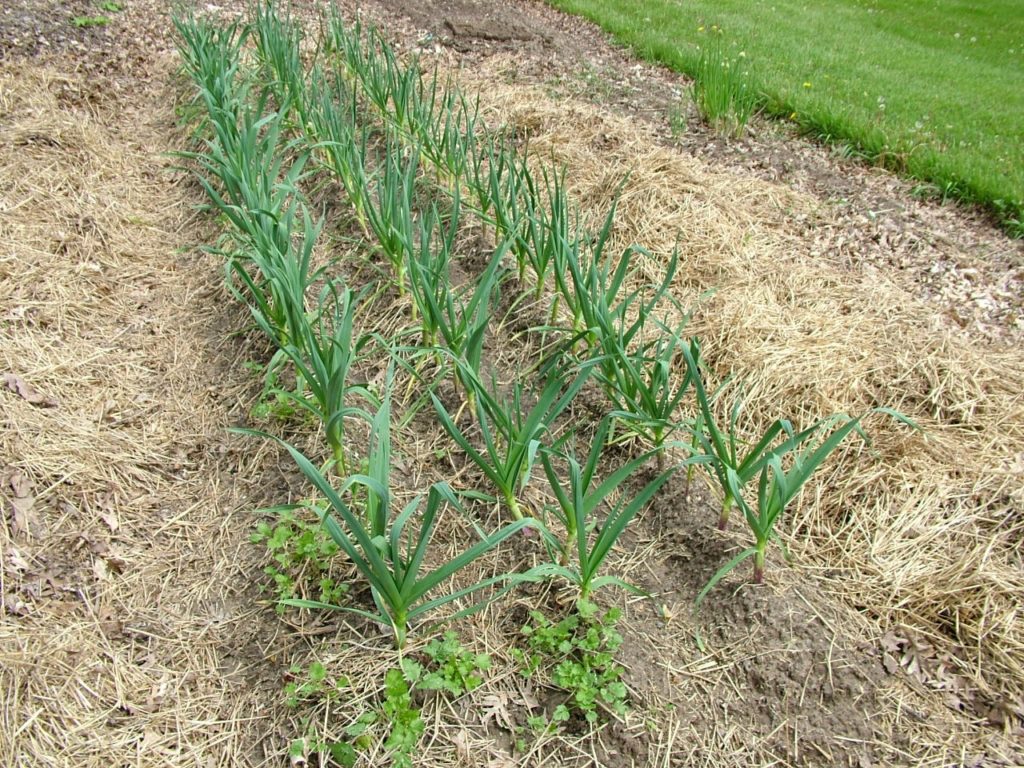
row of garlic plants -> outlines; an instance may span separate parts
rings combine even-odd
[[[279,350],[267,368],[275,379],[289,362],[297,385],[286,395],[322,422],[332,461],[320,468],[295,448],[282,443],[328,504],[317,508],[327,531],[370,586],[376,610],[344,607],[392,627],[398,647],[404,644],[410,622],[488,587],[557,576],[575,583],[582,599],[604,584],[628,585],[616,576],[599,576],[606,557],[634,518],[680,465],[705,466],[723,490],[722,523],[739,507],[755,541],[718,572],[700,596],[742,561],[753,557],[755,582],[763,579],[765,554],[780,515],[823,460],[852,432],[862,433],[859,417],[833,416],[799,431],[780,418],[759,439],[744,443],[737,434],[738,405],[722,423],[697,340],[659,318],[679,264],[673,255],[659,284],[630,290],[639,246],[614,255],[605,249],[616,217],[614,204],[596,234],[584,229],[567,193],[564,170],[535,171],[502,134],[484,130],[476,106],[452,82],[400,58],[377,30],[347,25],[335,12],[307,67],[299,28],[266,4],[258,7],[250,24],[220,25],[190,17],[177,20],[185,69],[197,86],[207,138],[190,156],[213,207],[231,226],[217,249],[225,256],[229,287]],[[391,503],[391,388],[396,364],[420,375],[441,426],[487,479],[512,520],[436,568],[424,566],[442,508],[460,508],[459,494],[440,482],[400,510]],[[354,333],[354,319],[378,294],[355,290],[312,264],[323,221],[312,216],[302,188],[313,172],[326,173],[345,198],[376,260],[388,264],[399,296],[410,296],[419,342],[410,346]],[[542,330],[561,339],[534,393],[521,380],[502,388],[484,361],[497,291],[515,274],[535,300],[550,301],[550,321]],[[504,573],[449,593],[441,589],[451,577],[526,527],[537,529],[551,561],[524,573]],[[576,456],[572,436],[555,430],[587,381],[598,381],[609,405],[585,456]],[[472,220],[491,233],[493,249],[477,279],[459,288],[449,280],[459,233]],[[383,346],[389,372],[383,394],[351,382],[350,372],[358,357]],[[453,378],[474,423],[472,431],[447,410],[424,373],[427,365]],[[604,449],[615,430],[640,440],[646,449],[601,479],[597,476]],[[367,472],[349,473],[345,425],[354,418],[369,424]],[[542,469],[555,500],[537,517],[523,515],[523,489]],[[652,455],[662,471],[631,498],[619,491]]]

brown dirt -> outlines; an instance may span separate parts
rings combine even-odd
[[[748,319],[785,293],[809,302],[800,281],[778,286],[751,266],[758,256],[795,275],[804,267],[841,307],[864,299],[846,284],[877,283],[904,305],[882,315],[917,348],[971,344],[978,351],[936,359],[950,369],[906,376],[905,389],[936,417],[933,447],[886,433],[878,449],[918,483],[908,464],[943,478],[900,509],[867,456],[846,456],[867,474],[839,508],[809,505],[789,533],[798,565],[771,568],[768,587],[751,587],[745,571],[731,574],[694,614],[694,595],[741,543],[740,535],[714,530],[714,502],[703,484],[671,480],[609,567],[657,594],[655,602],[603,593],[600,601],[621,603],[632,711],[623,723],[530,738],[528,754],[511,753],[516,729],[564,695],[537,682],[523,682],[509,653],[529,609],[564,610],[566,594],[539,588],[514,592],[458,626],[466,645],[495,659],[485,687],[458,702],[422,698],[428,728],[416,764],[477,766],[1024,765],[1017,695],[1024,689],[1016,613],[1022,591],[1004,569],[1019,561],[1020,503],[1013,464],[1002,479],[948,471],[950,445],[1002,458],[985,433],[1002,420],[1014,448],[1021,440],[1009,418],[1019,363],[1021,250],[974,213],[911,198],[908,183],[836,158],[775,125],[758,123],[744,141],[726,143],[705,132],[679,98],[684,79],[629,59],[590,27],[532,2],[361,3],[399,41],[461,68],[466,85],[485,83],[488,115],[533,134],[534,147],[569,162],[584,213],[598,215],[626,165],[644,171],[624,193],[622,239],[638,239],[660,252],[677,240],[680,211],[692,218],[683,247],[691,269],[679,291],[723,288],[702,318],[713,355],[781,355],[777,347],[806,353],[796,368],[780,364],[782,383],[758,378],[755,396],[818,407],[849,406],[845,383],[827,385],[808,349],[773,315],[781,344]],[[103,29],[67,30],[66,17],[79,7],[15,0],[0,33],[0,329],[0,373],[18,377],[0,390],[2,481],[0,679],[6,703],[0,725],[0,761],[8,765],[281,765],[310,717],[316,734],[330,739],[379,700],[384,671],[395,663],[386,637],[360,620],[275,614],[260,598],[262,551],[248,543],[253,507],[292,500],[304,492],[285,461],[257,441],[227,437],[227,427],[245,421],[259,385],[241,367],[266,352],[244,333],[244,313],[224,300],[219,264],[196,249],[217,235],[192,209],[202,196],[161,154],[186,142],[172,112],[180,93],[163,4],[135,1]],[[396,473],[410,491],[440,478],[467,489],[479,484],[430,423],[419,417],[396,437]],[[334,701],[287,712],[281,690],[291,664],[320,660],[351,688]],[[509,371],[524,363],[512,316],[492,344],[496,366]],[[467,521],[452,516],[438,536],[454,550],[471,533]],[[766,295],[742,304],[735,256]],[[861,376],[889,403],[895,395],[889,368]],[[841,559],[840,549],[861,534],[873,550],[863,560]],[[922,551],[951,571],[902,572]],[[919,514],[929,493],[942,498],[948,523]],[[526,565],[539,556],[535,543],[523,538],[507,552]],[[932,616],[955,601],[965,607],[954,628]],[[358,764],[388,764],[378,742]],[[667,118],[680,110],[688,127],[673,136]],[[833,519],[842,511],[861,520],[856,532]],[[402,306],[380,313],[379,322],[400,323]],[[965,373],[978,381],[958,388],[948,379]],[[500,518],[486,505],[477,511],[486,524]],[[668,207],[666,188],[690,206]],[[541,505],[544,488],[534,486],[529,501]],[[959,556],[981,548],[984,561]]]

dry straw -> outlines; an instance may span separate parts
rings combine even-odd
[[[0,483],[14,470],[21,473],[34,503],[16,525],[8,515],[9,486],[0,505],[0,692],[0,765],[133,766],[239,765],[280,713],[259,703],[260,676],[244,672],[273,642],[259,621],[263,608],[231,597],[226,588],[245,568],[247,526],[230,523],[242,506],[222,425],[240,394],[241,363],[225,345],[226,323],[222,298],[205,287],[217,281],[216,269],[196,269],[175,253],[194,198],[163,172],[174,98],[164,87],[140,87],[119,104],[107,80],[84,74],[64,74],[33,62],[0,66],[0,373],[13,372],[58,405],[42,408],[5,389],[0,392]],[[88,102],[93,85],[102,85],[110,102]],[[170,81],[169,61],[153,65],[160,83]],[[280,702],[280,687],[270,666],[271,702]]]
[[[535,161],[567,164],[569,189],[593,227],[598,227],[624,176],[630,175],[619,196],[613,250],[639,242],[657,256],[645,262],[646,276],[656,285],[675,247],[682,261],[675,280],[675,298],[697,308],[689,330],[703,339],[706,362],[721,378],[731,374],[744,385],[746,434],[760,434],[772,419],[785,415],[800,424],[838,412],[860,414],[880,405],[896,408],[922,425],[927,435],[915,435],[883,418],[866,420],[874,451],[853,444],[826,465],[789,520],[790,545],[801,561],[829,577],[826,586],[898,634],[908,629],[934,643],[936,656],[970,677],[985,696],[1015,698],[1024,693],[1024,625],[1018,616],[1024,593],[1020,546],[1024,531],[1024,353],[966,341],[946,319],[883,276],[861,272],[814,252],[796,235],[796,217],[813,213],[813,201],[779,186],[726,172],[711,172],[699,161],[660,146],[642,126],[581,103],[552,103],[530,87],[496,87],[485,71],[482,110],[492,121],[506,123],[527,142]],[[464,74],[464,87],[471,91],[484,83]]]

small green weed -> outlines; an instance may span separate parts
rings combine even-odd
[[[686,109],[681,102],[670,107],[667,116],[667,120],[672,140],[679,140],[688,130]]]
[[[311,591],[319,602],[337,604],[347,592],[348,585],[339,582],[330,575],[330,562],[339,550],[337,545],[318,522],[307,521],[295,515],[298,507],[277,509],[279,516],[275,525],[261,521],[250,538],[253,543],[265,545],[273,562],[263,570],[272,579],[278,613],[283,613],[287,606],[281,601],[307,597]]]
[[[340,691],[348,686],[348,679],[342,678],[332,682],[328,680],[326,667],[320,662],[312,662],[308,670],[304,670],[300,665],[292,665],[286,677],[285,694],[285,704],[292,709],[298,707],[300,703],[321,700],[325,701],[336,697]]]
[[[352,765],[357,755],[356,749],[365,749],[368,745],[370,727],[378,724],[391,729],[383,745],[391,754],[390,765],[396,768],[411,768],[414,754],[425,728],[421,712],[413,703],[413,693],[415,689],[440,691],[458,697],[478,687],[483,682],[482,673],[490,667],[490,658],[485,655],[474,655],[463,648],[454,632],[448,632],[441,639],[432,641],[423,649],[428,662],[424,665],[410,657],[403,658],[398,667],[387,670],[382,700],[377,709],[363,714],[345,730],[345,735],[354,741],[331,745],[332,752],[347,749],[346,756],[351,758],[351,763],[335,759],[343,765]]]
[[[109,13],[118,13],[124,10],[124,5],[116,0],[104,0],[98,3],[98,7],[102,10]]]
[[[364,713],[361,717],[343,729],[343,734],[351,740],[333,741],[325,741],[315,736],[315,727],[308,717],[303,719],[303,732],[307,735],[302,738],[293,739],[289,747],[289,757],[292,765],[336,765],[342,768],[352,768],[358,760],[359,752],[368,748],[371,744],[366,732],[376,718],[375,713]],[[318,756],[318,763],[310,760],[311,754]]]
[[[454,697],[458,697],[479,687],[483,681],[483,674],[490,668],[491,660],[487,654],[473,654],[462,646],[455,632],[449,631],[440,639],[433,640],[422,650],[431,663],[427,666],[434,668],[423,672],[418,685],[419,689],[443,691]]]
[[[402,659],[401,668],[392,668],[386,673],[384,698],[380,708],[380,716],[384,723],[391,723],[391,731],[384,745],[385,749],[393,752],[391,764],[394,768],[412,768],[412,755],[425,729],[425,725],[419,709],[413,707],[411,695],[413,686],[421,679],[422,669],[413,659]]]
[[[545,730],[553,724],[567,721],[574,710],[583,715],[587,722],[594,723],[600,718],[599,707],[622,717],[627,711],[627,689],[621,678],[625,669],[614,662],[614,654],[621,645],[623,639],[614,627],[622,612],[613,607],[602,614],[594,603],[581,600],[577,602],[577,611],[555,624],[537,611],[531,612],[531,621],[521,629],[527,640],[528,650],[514,649],[513,653],[523,668],[523,676],[530,678],[542,667],[554,663],[551,673],[551,683],[571,694],[570,701],[555,708],[549,723],[542,718],[532,718],[531,728]]]
[[[350,768],[355,765],[360,750],[364,750],[371,745],[365,731],[376,719],[375,713],[367,712],[341,731],[349,740],[327,742],[318,737],[315,718],[307,715],[301,718],[301,731],[305,736],[292,740],[289,746],[289,756],[293,764],[305,764],[311,754],[320,756],[320,765],[336,764],[345,768]],[[292,709],[330,702],[350,686],[348,679],[343,677],[331,680],[323,663],[315,661],[306,669],[297,664],[291,666],[285,678],[285,705]]]
[[[85,28],[105,26],[109,24],[111,20],[108,16],[82,16],[74,17],[71,21],[72,25],[77,28]]]
[[[250,414],[254,421],[262,422],[272,420],[287,422],[295,418],[299,413],[299,407],[283,391],[267,392],[255,406],[251,409]]]

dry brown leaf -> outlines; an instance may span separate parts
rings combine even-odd
[[[498,726],[510,731],[514,731],[514,725],[508,707],[510,695],[502,690],[484,697],[481,702],[481,722],[485,727],[491,719]]]
[[[100,609],[97,615],[99,627],[105,637],[113,638],[124,634],[124,624],[118,617],[115,611],[112,607],[107,606]]]
[[[884,653],[882,659],[883,666],[888,674],[894,675],[900,670],[900,666],[896,659],[889,653]]]
[[[462,728],[455,736],[453,740],[459,760],[471,763],[473,759],[473,752],[468,731]]]
[[[3,382],[7,389],[17,394],[32,405],[37,405],[41,407],[57,407],[58,403],[56,399],[42,394],[18,375],[11,373],[5,373],[2,377]]]
[[[36,526],[37,522],[32,515],[35,499],[31,492],[32,486],[31,480],[20,470],[10,467],[5,473],[3,487],[11,493],[11,502],[14,533],[30,534]]]
[[[103,558],[97,557],[94,561],[92,570],[98,581],[108,581],[112,578],[110,570],[107,563]]]
[[[17,595],[18,594],[0,594],[0,607],[2,607],[3,613],[9,615],[26,616],[30,611],[30,606]]]
[[[12,570],[23,573],[29,570],[29,564],[15,547],[10,547],[7,552],[8,561]]]
[[[120,525],[119,519],[116,511],[114,494],[113,490],[110,490],[104,494],[96,506],[98,515],[103,522],[110,528],[111,532],[115,532],[119,529]]]

